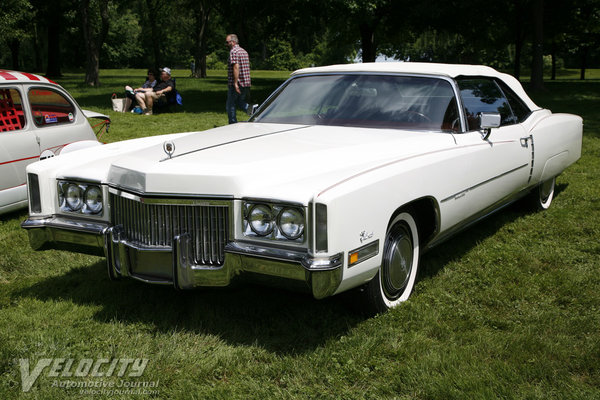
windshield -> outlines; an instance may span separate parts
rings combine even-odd
[[[385,75],[341,74],[337,75],[307,76],[294,78],[288,81],[284,88],[269,100],[262,108],[261,112],[253,118],[254,122],[284,123],[293,124],[349,126],[381,128],[389,128],[446,131],[457,131],[459,127],[459,115],[453,89],[448,81],[435,78]]]

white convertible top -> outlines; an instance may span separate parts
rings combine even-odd
[[[512,76],[504,73],[499,72],[490,67],[481,65],[455,64],[431,63],[403,62],[385,62],[381,63],[367,63],[343,64],[301,69],[294,72],[290,75],[333,73],[340,72],[360,72],[383,73],[398,73],[432,75],[439,75],[454,78],[461,76],[479,76],[492,77],[500,79],[508,85],[526,104],[532,111],[542,109],[529,98],[518,80]]]

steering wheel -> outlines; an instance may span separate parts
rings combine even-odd
[[[431,122],[431,119],[423,113],[411,110],[407,110],[403,112],[403,113],[407,115],[408,122],[416,122],[414,123],[423,122]]]

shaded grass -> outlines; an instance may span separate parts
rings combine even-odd
[[[124,398],[273,398],[522,399],[600,399],[600,276],[597,271],[600,259],[600,158],[600,88],[597,82],[551,82],[546,91],[532,96],[537,103],[558,112],[574,112],[585,117],[583,158],[558,178],[556,197],[549,211],[536,213],[516,204],[489,218],[423,256],[415,293],[407,303],[385,314],[367,319],[350,311],[340,296],[318,301],[307,296],[258,286],[176,292],[170,288],[146,285],[130,280],[108,282],[103,259],[58,251],[32,252],[18,223],[27,216],[23,211],[0,217],[0,398],[85,398],[77,390],[52,387],[53,379],[44,373],[29,394],[21,394],[18,358],[30,358],[33,363],[44,357],[80,358],[144,357],[150,359],[142,380],[159,380],[159,395],[119,397]],[[181,88],[187,109],[182,113],[144,117],[111,113],[109,99],[112,88],[131,82],[136,71],[103,71],[104,86],[98,89],[77,88],[81,75],[66,76],[63,83],[83,106],[115,115],[110,140],[178,130],[194,130],[226,122],[226,115],[211,104],[224,94],[222,72],[206,81],[196,80]],[[264,88],[276,86],[285,76],[265,74]],[[111,398],[120,396],[98,395],[93,398]],[[260,75],[253,81],[260,87]]]

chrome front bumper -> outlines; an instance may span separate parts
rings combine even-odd
[[[342,281],[343,254],[320,258],[301,251],[261,247],[255,244],[236,242],[229,242],[225,248],[225,263],[220,267],[197,264],[188,233],[174,237],[172,248],[163,249],[138,247],[128,242],[122,229],[103,222],[79,221],[56,216],[42,219],[28,219],[20,225],[27,230],[31,246],[34,250],[59,249],[106,257],[109,277],[114,280],[123,277],[129,277],[148,283],[172,285],[177,289],[189,289],[197,287],[218,286],[228,286],[235,278],[249,278],[261,282],[295,289],[308,290],[317,300],[334,294]]]

